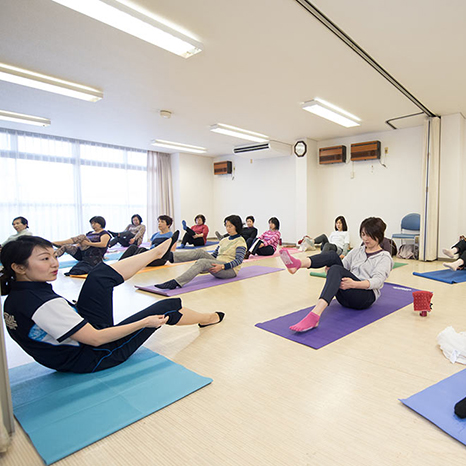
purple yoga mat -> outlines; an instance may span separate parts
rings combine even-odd
[[[169,297],[175,296],[193,291],[234,282],[249,278],[280,271],[285,269],[271,267],[257,266],[249,266],[241,269],[235,278],[225,279],[220,279],[216,278],[210,274],[202,275],[197,277],[183,287],[170,290],[160,289],[154,286],[136,286],[138,289]]]
[[[356,310],[342,307],[335,299],[322,315],[318,327],[307,332],[299,333],[290,330],[289,327],[302,319],[312,310],[314,306],[265,322],[256,324],[256,326],[287,339],[318,349],[406,306],[413,302],[412,292],[418,290],[394,284],[385,283],[382,289],[380,298],[369,308],[365,310]]]

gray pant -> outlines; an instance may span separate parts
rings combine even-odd
[[[179,284],[180,286],[184,286],[199,274],[208,272],[212,265],[213,264],[224,264],[225,262],[216,259],[206,251],[201,249],[198,249],[190,251],[173,252],[173,262],[177,263],[195,260],[197,261],[184,273],[175,279]],[[212,273],[213,276],[220,279],[232,278],[236,277],[236,273],[234,269],[229,269],[225,270],[222,270],[217,273]]]

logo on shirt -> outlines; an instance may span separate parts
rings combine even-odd
[[[19,326],[15,320],[14,316],[7,314],[9,313],[4,312],[4,317],[6,325],[9,329],[14,330]]]

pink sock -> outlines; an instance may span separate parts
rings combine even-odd
[[[292,257],[286,249],[281,249],[279,253],[282,260],[287,268],[294,268],[299,269],[301,266],[301,262],[300,260],[293,257]]]
[[[288,327],[293,331],[298,332],[304,332],[314,328],[317,327],[319,322],[320,316],[316,314],[311,311],[306,317],[296,324],[292,326]]]

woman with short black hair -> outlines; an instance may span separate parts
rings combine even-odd
[[[224,224],[229,236],[221,240],[218,246],[212,254],[202,249],[196,249],[192,251],[177,251],[169,253],[168,260],[176,263],[197,260],[188,270],[178,277],[155,286],[162,289],[173,289],[184,286],[192,280],[199,274],[209,272],[215,277],[220,279],[235,278],[240,269],[246,252],[246,244],[244,238],[240,235],[242,226],[242,222],[240,217],[236,215],[230,215],[224,219]]]
[[[206,220],[205,215],[199,214],[195,218],[195,224],[191,228],[187,226],[185,219],[182,222],[183,229],[186,231],[182,239],[180,247],[183,248],[188,244],[191,244],[195,246],[205,246],[209,229],[205,224]]]
[[[248,243],[249,249],[246,255],[246,259],[251,255],[270,256],[274,254],[280,242],[281,238],[281,234],[279,230],[280,226],[279,220],[275,217],[271,217],[268,222],[269,224],[269,230],[265,232],[261,235],[255,240]]]
[[[131,223],[126,227],[124,231],[120,232],[116,232],[108,231],[113,237],[110,242],[108,247],[110,248],[119,243],[123,246],[126,247],[133,245],[140,246],[143,240],[144,235],[146,230],[146,226],[142,224],[142,217],[138,214],[134,214],[131,218]]]
[[[315,307],[306,317],[289,329],[298,332],[305,332],[318,326],[320,316],[335,297],[342,306],[353,309],[361,310],[369,308],[380,296],[383,285],[393,267],[393,261],[390,254],[379,245],[383,241],[386,225],[381,218],[371,217],[364,220],[360,226],[360,234],[363,244],[359,247],[352,250],[341,260],[336,251],[327,251],[307,258],[302,261],[290,255],[286,249],[280,250],[280,256],[291,274],[295,274],[299,268],[327,268],[327,278],[319,299]]]
[[[88,273],[94,267],[103,261],[104,256],[107,251],[110,235],[105,229],[106,221],[102,216],[94,216],[89,221],[93,230],[83,234],[65,240],[55,241],[52,243],[59,248],[55,252],[57,258],[66,253],[71,255],[79,262],[64,275],[79,275]]]

